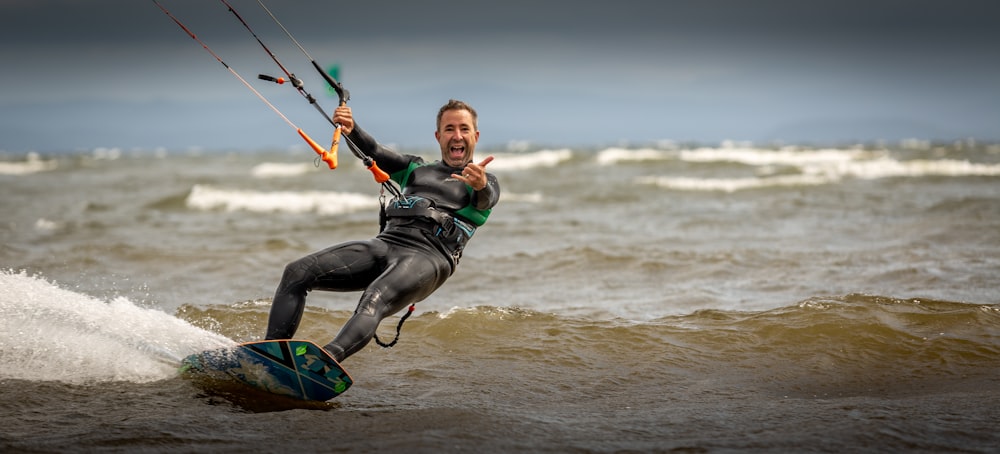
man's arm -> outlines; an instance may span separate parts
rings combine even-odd
[[[481,210],[491,209],[493,207],[498,203],[500,195],[500,189],[498,181],[494,175],[487,173],[486,176],[487,182],[486,186],[482,189],[474,192],[472,203],[475,208]]]
[[[341,125],[342,131],[361,153],[375,160],[379,167],[385,171],[391,173],[407,167],[412,158],[398,153],[379,144],[376,139],[359,127],[355,121],[350,106],[338,106],[333,116],[334,122]]]

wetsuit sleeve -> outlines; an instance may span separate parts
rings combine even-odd
[[[398,171],[407,168],[412,158],[394,151],[378,143],[374,138],[355,123],[354,127],[348,136],[361,153],[375,160],[379,167],[390,174]]]
[[[373,137],[361,128],[355,123],[354,127],[348,136],[354,144],[358,147],[359,151],[368,156],[374,158],[374,155],[377,151],[379,145]]]
[[[483,210],[490,209],[498,203],[500,194],[499,182],[493,174],[487,173],[487,185],[481,190],[473,192],[473,197],[472,204],[476,209]]]

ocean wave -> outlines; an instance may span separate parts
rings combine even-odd
[[[267,192],[237,189],[224,189],[206,185],[195,185],[191,190],[184,203],[191,209],[204,210],[223,209],[227,211],[278,212],[303,213],[312,212],[323,215],[338,215],[376,208],[378,199],[364,194],[320,191],[285,191]]]
[[[541,150],[536,152],[520,154],[508,154],[496,155],[496,159],[487,166],[490,171],[507,171],[554,167],[572,158],[573,154],[570,149],[558,149],[554,150]]]
[[[272,178],[285,178],[301,176],[311,172],[317,171],[318,168],[314,165],[309,163],[287,163],[266,162],[255,165],[251,170],[251,175],[255,178],[265,179]]]
[[[0,162],[0,175],[26,175],[55,170],[58,166],[58,161],[51,159],[43,159],[36,153],[28,153],[24,161],[8,162],[6,161]]]
[[[413,368],[433,358],[451,357],[458,348],[465,356],[482,360],[515,360],[525,368],[537,367],[539,377],[549,367],[585,370],[615,363],[636,373],[646,369],[650,376],[681,370],[728,380],[750,380],[757,387],[788,394],[821,393],[847,395],[876,392],[887,394],[909,392],[904,383],[940,384],[952,377],[991,379],[1000,365],[1000,339],[994,334],[1000,319],[998,306],[856,294],[835,297],[814,297],[786,307],[762,311],[704,310],[647,321],[633,321],[603,317],[566,315],[508,306],[456,307],[443,311],[418,312],[404,323],[399,348],[407,352],[393,357],[398,361],[412,362]],[[207,320],[228,330],[221,334],[250,341],[260,334],[266,322],[268,303],[253,304],[243,303],[185,310],[183,317],[195,327]],[[327,342],[351,315],[349,308],[334,310],[308,307],[298,336]],[[383,321],[380,335],[391,338],[399,314]],[[372,343],[369,350],[380,349]]]
[[[504,202],[529,203],[541,203],[543,199],[543,195],[539,192],[525,193],[505,192],[501,192],[501,200]]]
[[[461,350],[463,357],[483,361],[516,361],[520,368],[539,377],[548,377],[551,369],[582,371],[604,368],[631,371],[617,381],[654,380],[662,374],[707,376],[717,381],[746,381],[757,389],[789,395],[850,395],[874,393],[880,396],[911,392],[911,385],[946,387],[953,376],[965,383],[993,380],[1000,363],[999,306],[993,305],[861,294],[818,296],[788,306],[759,311],[705,309],[643,321],[593,315],[570,315],[506,305],[455,306],[443,311],[418,311],[404,323],[394,359],[400,368],[419,368]],[[0,378],[83,384],[119,380],[141,383],[172,377],[181,357],[200,350],[260,339],[267,323],[270,301],[265,299],[210,305],[184,305],[173,315],[146,308],[120,297],[105,301],[61,288],[55,284],[23,272],[0,271],[0,328]],[[352,315],[353,307],[330,309],[308,305],[296,337],[326,343]],[[352,366],[364,371],[367,361],[382,361],[374,342],[350,361]],[[391,338],[401,313],[386,319],[378,331],[383,338]]]
[[[671,159],[675,159],[677,153],[673,152],[649,148],[634,149],[616,148],[609,148],[603,150],[598,153],[595,159],[598,164],[604,166],[622,163],[631,162],[658,161]]]
[[[734,192],[744,190],[777,187],[811,186],[829,184],[838,180],[825,175],[809,175],[786,175],[763,177],[725,178],[660,177],[656,176],[638,177],[635,182],[644,185],[652,185],[668,189],[687,191],[709,191]]]
[[[847,161],[834,164],[822,165],[811,164],[802,166],[803,172],[816,175],[826,175],[834,178],[851,177],[863,179],[873,179],[897,177],[913,177],[936,176],[958,177],[971,176],[1000,176],[1000,164],[991,164],[973,163],[968,161],[947,159],[933,160],[898,160],[887,157],[882,157],[877,159],[860,161]]]
[[[773,150],[750,148],[698,148],[679,151],[679,157],[682,161],[703,163],[708,162],[732,162],[755,166],[785,165],[792,166],[801,166],[809,164],[838,163],[850,162],[883,154],[879,153],[852,149],[829,149],[807,150],[792,148]]]
[[[1000,176],[1000,164],[976,163],[967,160],[947,159],[897,159],[888,150],[873,151],[841,149],[802,150],[791,148],[779,150],[769,150],[749,148],[701,148],[679,151],[678,160],[685,162],[706,164],[719,163],[734,163],[749,166],[755,169],[755,176],[740,175],[729,177],[711,175],[699,177],[660,175],[637,177],[635,183],[683,191],[716,191],[729,192],[772,187],[810,186],[837,183],[849,178],[864,179],[940,177],[983,177]]]

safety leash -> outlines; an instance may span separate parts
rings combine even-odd
[[[376,332],[374,339],[378,345],[384,348],[390,348],[394,346],[398,341],[400,336],[401,329],[403,324],[412,313],[415,309],[415,304],[411,304],[408,309],[407,313],[402,316],[396,328],[396,333],[395,337],[392,342],[388,343],[383,343],[379,338]]]

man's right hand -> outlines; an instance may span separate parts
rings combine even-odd
[[[343,134],[350,134],[353,129],[354,125],[353,115],[350,107],[345,105],[343,106],[338,106],[334,112],[332,119],[335,123],[341,125]]]

